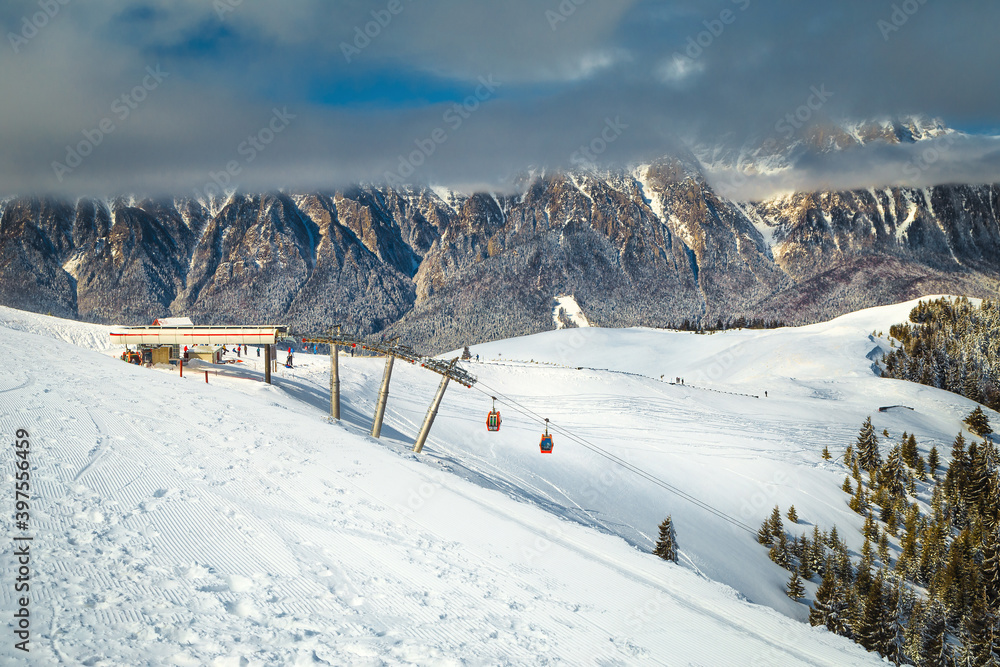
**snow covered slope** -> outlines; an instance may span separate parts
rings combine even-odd
[[[572,295],[564,295],[555,297],[553,301],[553,319],[556,329],[566,328],[568,323],[576,327],[589,327],[590,324],[582,310]]]
[[[714,665],[875,664],[877,660],[846,640],[796,622],[807,609],[780,594],[787,575],[746,532],[557,435],[554,455],[538,454],[539,425],[502,403],[502,432],[487,435],[483,423],[491,392],[516,398],[519,409],[534,411],[754,527],[777,504],[796,503],[803,526],[860,526],[838,486],[844,471],[818,457],[824,443],[835,449],[851,441],[863,417],[872,412],[878,429],[915,431],[923,449],[952,438],[969,402],[942,392],[872,376],[868,332],[906,318],[909,305],[866,311],[814,327],[705,336],[647,330],[569,329],[472,348],[485,362],[470,365],[481,390],[450,387],[422,457],[407,452],[439,378],[406,363],[396,365],[381,442],[366,437],[383,364],[380,359],[342,358],[343,423],[327,423],[329,357],[297,354],[297,369],[282,369],[272,386],[261,384],[254,351],[237,377],[173,373],[125,365],[100,342],[99,328],[3,309],[0,315],[0,427],[6,434],[25,427],[32,435],[32,662],[92,664],[710,664]],[[682,555],[680,568],[646,554],[658,521],[673,514]],[[2,449],[4,513],[13,514],[13,450]],[[0,564],[3,613],[11,618],[13,563],[8,550]],[[878,414],[877,404],[911,404],[916,412]],[[685,387],[664,381],[684,375]],[[0,657],[15,653],[7,640]]]

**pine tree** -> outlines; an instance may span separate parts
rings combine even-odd
[[[1000,645],[998,639],[996,618],[985,607],[981,601],[976,601],[963,621],[961,635],[962,646],[958,656],[960,665],[971,667],[995,667],[1000,656]]]
[[[964,503],[967,469],[967,453],[965,449],[966,442],[963,435],[959,433],[952,446],[951,459],[944,481],[944,491],[947,499],[955,510],[955,525],[964,525],[963,516]]]
[[[889,542],[887,533],[882,532],[878,538],[878,553],[880,561],[885,565],[889,565],[890,560],[889,553]]]
[[[824,446],[822,454],[822,458],[825,460],[830,460],[832,457],[827,446]]]
[[[920,664],[923,642],[923,633],[925,621],[925,615],[923,602],[918,598],[913,604],[908,621],[904,629],[903,640],[903,645],[904,653],[911,664]]]
[[[838,546],[835,556],[836,575],[838,580],[846,587],[854,583],[856,576],[855,570],[845,543],[841,542]]]
[[[884,656],[889,653],[890,645],[895,638],[893,625],[894,621],[893,614],[894,610],[888,608],[883,598],[883,583],[881,577],[876,577],[872,581],[865,599],[858,622],[853,626],[857,642],[870,651],[875,651]]]
[[[905,495],[909,479],[905,469],[901,449],[899,446],[894,446],[890,451],[885,464],[881,469],[880,474],[880,479],[881,485],[891,497],[900,497]]]
[[[805,589],[797,571],[793,572],[786,586],[786,593],[788,597],[794,600],[798,600],[805,596]]]
[[[793,504],[789,509],[787,513],[787,519],[793,523],[798,523],[798,515]]]
[[[775,543],[769,551],[769,556],[771,560],[782,567],[788,568],[789,562],[789,550],[786,535],[783,531],[779,534]]]
[[[845,476],[844,482],[841,488],[845,493],[852,494],[854,493],[853,487],[852,487],[849,476]]]
[[[947,626],[944,611],[939,602],[934,601],[927,610],[921,641],[921,653],[919,663],[922,667],[947,667],[950,653],[946,640]]]
[[[800,577],[804,580],[811,580],[815,573],[811,565],[810,551],[808,546],[803,550],[803,554],[800,556],[799,567],[797,571]]]
[[[779,507],[776,505],[773,510],[770,519],[770,528],[771,534],[775,537],[784,533],[784,530]]]
[[[762,545],[770,547],[773,543],[773,536],[770,530],[770,521],[766,519],[762,524],[757,533],[757,541]]]
[[[987,534],[983,546],[983,560],[980,571],[981,575],[980,579],[984,602],[988,609],[996,613],[1000,613],[1000,536],[993,532]]]
[[[861,468],[869,472],[877,471],[881,464],[881,460],[878,448],[878,439],[871,421],[870,415],[865,421],[861,429],[857,440],[858,458],[858,463]]]
[[[989,422],[988,418],[982,410],[980,406],[977,406],[974,411],[967,416],[964,422],[968,427],[971,432],[981,437],[985,437],[993,432]]]
[[[868,505],[863,486],[859,483],[857,486],[855,494],[849,502],[849,506],[851,509],[859,514],[863,514],[866,512]]]
[[[871,512],[868,512],[862,531],[866,539],[874,541],[878,539],[878,526]]]
[[[668,516],[659,526],[659,537],[655,546],[653,553],[663,559],[676,563],[678,559],[677,550],[676,537],[672,521],[672,517]]]
[[[891,580],[883,580],[883,595],[887,612],[883,620],[883,633],[888,639],[884,655],[891,663],[898,665],[906,662],[903,641],[903,635],[912,597],[905,589],[901,591]]]
[[[936,477],[936,472],[940,464],[939,455],[935,445],[933,446],[929,452],[927,464],[928,464],[929,472],[931,477]]]
[[[848,625],[844,616],[846,606],[841,598],[842,592],[837,585],[832,566],[827,571],[816,594],[816,598],[810,609],[809,622],[811,626],[826,626],[831,632],[846,636],[848,632]]]
[[[980,514],[984,513],[993,489],[994,476],[989,466],[989,454],[987,446],[977,447],[975,444],[970,448],[965,490],[965,505],[976,508]]]
[[[808,557],[809,559],[810,569],[821,574],[825,574],[824,563],[825,563],[824,538],[819,529],[818,525],[814,525],[813,536]]]
[[[905,430],[901,436],[900,445],[904,463],[912,468],[914,465],[915,460],[918,455],[915,440],[911,440],[910,436]]]
[[[904,528],[904,534],[901,541],[901,552],[898,560],[896,566],[897,571],[903,576],[907,578],[912,578],[917,569],[916,568],[918,556],[918,520],[919,516],[917,512],[907,512]]]
[[[883,511],[883,515],[882,519],[886,525],[886,532],[894,537],[897,535],[898,523],[897,512],[894,506],[891,506]]]

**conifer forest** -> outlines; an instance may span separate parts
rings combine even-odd
[[[847,446],[839,463],[847,471],[842,488],[850,508],[865,518],[861,553],[852,552],[836,525],[827,531],[816,525],[796,536],[800,523],[793,506],[784,517],[777,506],[759,529],[757,541],[769,549],[771,559],[791,572],[786,593],[795,600],[806,596],[802,581],[820,582],[809,613],[810,623],[849,638],[897,664],[926,666],[967,665],[996,665],[1000,659],[1000,482],[997,472],[997,451],[990,424],[979,407],[964,420],[971,434],[958,433],[952,445],[947,467],[942,465],[942,454],[934,446],[924,456],[915,437],[904,432],[897,440],[883,443],[868,417],[860,429],[857,441]]]
[[[911,312],[909,323],[894,325],[890,330],[891,343],[900,345],[882,358],[883,376],[912,381],[957,393],[996,410],[1000,409],[1000,305],[995,301],[983,301],[978,307],[964,297],[953,300],[943,299],[919,303]]]

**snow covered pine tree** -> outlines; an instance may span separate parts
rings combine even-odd
[[[672,522],[672,517],[668,516],[659,526],[659,537],[655,546],[653,553],[663,559],[676,563],[678,559],[676,536]]]

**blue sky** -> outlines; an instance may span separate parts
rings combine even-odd
[[[1000,89],[996,67],[1000,50],[993,33],[1000,20],[1000,4],[994,2],[904,3],[875,0],[815,3],[744,0],[410,0],[265,2],[261,0],[95,0],[64,5],[51,17],[39,15],[36,3],[11,3],[0,9],[6,40],[0,49],[0,177],[6,191],[172,191],[198,188],[235,160],[240,173],[231,179],[246,188],[328,188],[382,179],[431,136],[440,137],[411,179],[466,188],[501,187],[526,168],[569,168],[576,153],[614,120],[628,128],[597,157],[602,166],[622,165],[682,153],[693,144],[736,147],[782,133],[781,120],[809,105],[814,86],[831,92],[804,125],[921,114],[973,134],[996,134],[1000,124]],[[1000,180],[996,144],[984,136],[981,142],[962,146],[925,173],[924,178]],[[870,181],[893,181],[908,156],[877,152],[857,155],[857,167]],[[239,147],[266,128],[276,110],[295,117],[251,159]],[[823,183],[822,169],[811,163],[807,178]],[[128,116],[111,111],[124,94]],[[154,87],[148,68],[167,73]],[[115,124],[112,131],[96,133],[104,119]],[[72,168],[77,147],[88,153]]]

